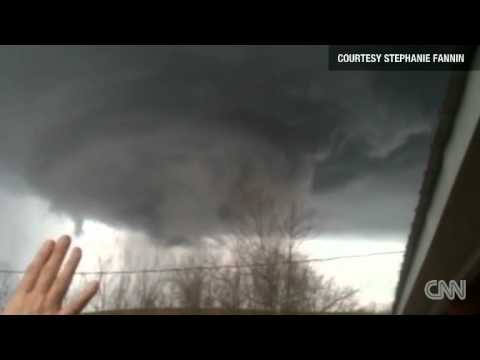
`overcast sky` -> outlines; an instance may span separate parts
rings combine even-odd
[[[115,231],[142,233],[150,245],[168,249],[177,246],[190,246],[201,237],[224,231],[224,216],[230,209],[238,184],[247,179],[266,176],[277,180],[277,196],[291,192],[307,199],[308,206],[316,210],[317,242],[304,248],[308,255],[317,256],[402,249],[409,230],[428,153],[429,145],[448,80],[446,72],[329,72],[327,68],[328,47],[312,46],[163,47],[159,46],[1,46],[0,55],[0,262],[12,267],[22,266],[43,237],[59,235],[55,232],[80,230],[87,220],[104,224]],[[383,268],[383,277],[370,287],[371,299],[385,302],[392,297],[401,257],[367,261]],[[359,269],[366,265],[354,260],[347,265],[330,265],[329,273],[358,284]],[[111,233],[90,231],[82,236],[89,248],[108,252]],[[127,246],[135,247],[135,241],[129,241]]]

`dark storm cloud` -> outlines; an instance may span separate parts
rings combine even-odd
[[[446,74],[327,72],[327,49],[323,47],[105,47],[4,47],[0,48],[0,70],[3,74],[0,89],[0,162],[12,172],[23,177],[34,191],[50,201],[54,210],[67,213],[80,224],[84,218],[93,218],[120,227],[144,231],[153,238],[160,238],[169,243],[186,243],[200,235],[222,230],[221,215],[242,180],[266,176],[277,181],[278,194],[307,190],[316,196],[337,194],[359,179],[367,178],[387,181],[423,164],[439,103],[445,90]],[[409,194],[413,196],[416,190],[413,185]],[[352,221],[352,232],[357,224]]]

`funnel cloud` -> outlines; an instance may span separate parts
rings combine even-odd
[[[95,219],[116,227],[143,232],[153,240],[166,245],[189,244],[204,236],[226,231],[223,215],[243,182],[266,179],[274,183],[277,197],[295,194],[308,200],[308,205],[318,210],[316,225],[320,231],[353,233],[406,231],[411,217],[437,116],[447,86],[448,72],[332,72],[327,70],[328,48],[320,46],[1,46],[0,53],[2,80],[0,87],[0,172],[23,179],[25,186],[10,182],[1,185],[30,191],[50,202],[52,211],[69,215],[76,222],[79,233],[84,219]]]

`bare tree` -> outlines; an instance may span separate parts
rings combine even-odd
[[[14,276],[12,274],[8,273],[1,273],[0,276],[0,311],[5,306],[10,296],[13,289]]]
[[[357,301],[355,297],[358,291],[358,290],[348,287],[341,287],[335,284],[334,279],[328,279],[323,276],[318,277],[317,289],[318,293],[316,307],[317,311],[322,312],[345,312],[354,310],[357,306]]]
[[[247,184],[239,188],[232,205],[229,232],[222,243],[226,246],[229,267],[222,267],[226,261],[205,248],[195,248],[181,259],[177,270],[172,273],[169,279],[162,278],[161,274],[142,272],[132,276],[123,275],[116,279],[105,273],[112,259],[99,260],[100,277],[102,284],[94,306],[96,310],[137,308],[148,309],[163,307],[180,307],[194,313],[206,308],[219,308],[232,312],[244,309],[283,313],[350,311],[356,308],[356,290],[336,285],[333,280],[317,274],[299,250],[303,240],[311,234],[310,221],[312,214],[307,212],[295,196],[276,196],[275,185]],[[130,256],[129,259],[141,259],[144,270],[161,267],[157,255],[152,264],[143,257]]]
[[[302,205],[292,197],[276,198],[274,184],[248,184],[238,190],[237,205],[232,230],[234,245],[230,250],[235,263],[249,264],[246,290],[244,294],[249,305],[259,309],[276,312],[288,313],[314,310],[329,311],[354,307],[356,290],[336,286],[333,281],[317,275],[309,263],[303,262],[299,250],[302,240],[311,234],[310,221],[312,214],[305,211]]]
[[[108,271],[112,262],[112,258],[104,259],[99,257],[97,261],[98,263],[98,270],[99,274],[98,279],[100,283],[99,289],[92,304],[93,309],[96,311],[103,311],[109,309],[109,299],[113,299],[110,287],[110,282],[112,278],[107,274]]]
[[[241,269],[235,268],[222,268],[224,269],[219,269],[213,273],[214,296],[216,303],[221,308],[231,312],[235,312],[246,306],[246,299],[245,295],[246,291],[245,276]]]
[[[211,307],[215,305],[214,291],[212,271],[207,268],[208,265],[212,265],[212,258],[202,251],[198,255],[190,254],[184,257],[180,263],[180,270],[176,271],[172,279],[176,299],[179,306],[193,312],[196,312],[205,307]]]
[[[153,309],[159,307],[165,306],[166,302],[166,287],[168,286],[160,274],[151,274],[146,271],[141,271],[136,277],[132,289],[134,299],[135,307],[145,309]],[[141,257],[136,257],[136,259],[142,259],[144,269],[155,268],[160,268],[160,259],[157,251],[154,255],[153,259],[145,259]]]
[[[99,278],[101,285],[98,295],[93,304],[94,311],[102,311],[116,309],[131,309],[135,308],[144,309],[152,309],[171,305],[172,303],[169,298],[172,295],[168,293],[169,281],[162,277],[161,274],[150,273],[146,270],[161,267],[158,253],[152,258],[130,256],[128,261],[124,261],[127,268],[136,269],[142,269],[135,273],[109,274],[113,260],[111,257],[106,259],[98,258],[98,264]],[[141,264],[137,263],[141,258]]]
[[[108,308],[117,309],[127,309],[132,307],[133,303],[131,294],[132,282],[132,275],[128,274],[123,274],[114,279],[110,277],[106,287],[103,289],[106,291],[108,290],[107,296],[109,301],[107,304],[105,301],[104,306],[108,306]],[[117,280],[114,283],[113,280]]]

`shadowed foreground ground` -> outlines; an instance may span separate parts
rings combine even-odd
[[[287,313],[280,314],[268,311],[254,310],[245,310],[229,311],[221,309],[209,309],[193,310],[177,308],[173,309],[169,308],[167,309],[137,309],[115,310],[92,312],[86,312],[85,315],[277,315],[339,315],[337,314],[346,315],[369,315],[374,313],[364,311],[344,312],[331,313],[311,312],[298,313],[286,314]]]

